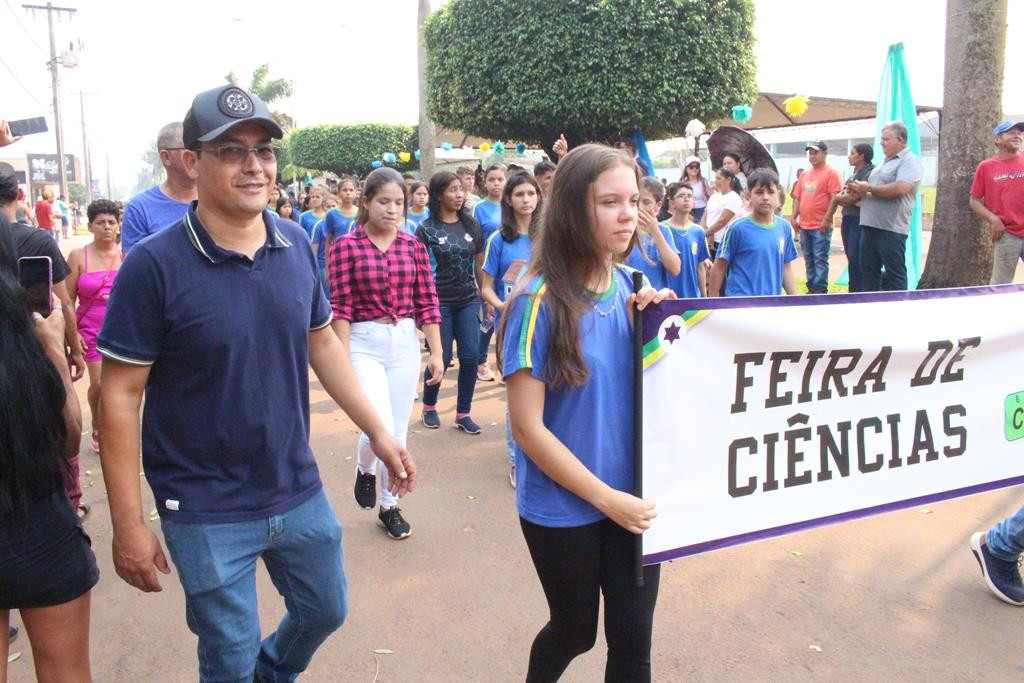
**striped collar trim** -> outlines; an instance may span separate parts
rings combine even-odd
[[[185,215],[184,224],[187,236],[194,248],[204,257],[212,263],[218,263],[227,260],[233,252],[221,248],[214,242],[200,222],[196,213],[198,202],[194,200]],[[267,248],[286,248],[291,247],[293,243],[286,238],[274,221],[268,210],[264,210],[262,215],[267,235],[266,243]]]

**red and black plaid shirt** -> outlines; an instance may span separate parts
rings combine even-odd
[[[441,323],[440,310],[428,254],[424,245],[415,238],[399,229],[394,241],[386,252],[381,252],[371,241],[362,226],[357,226],[350,234],[336,240],[331,247],[328,264],[334,318],[357,322],[388,318],[395,320],[412,317],[419,326]]]

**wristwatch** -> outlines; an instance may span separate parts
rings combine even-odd
[[[873,187],[869,185],[868,186],[865,192],[866,197],[867,196],[873,196]]]

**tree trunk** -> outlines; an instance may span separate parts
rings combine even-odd
[[[435,171],[435,151],[436,147],[435,128],[433,122],[428,118],[426,99],[426,50],[424,32],[424,26],[430,13],[430,0],[419,0],[418,7],[417,27],[418,43],[417,57],[418,61],[418,80],[419,120],[418,133],[420,153],[420,170],[422,179],[427,183]]]
[[[970,188],[977,164],[994,153],[991,130],[1002,117],[1001,108],[1007,16],[1007,0],[947,0],[944,93],[939,142],[938,175],[934,221],[925,269],[917,288],[928,289],[988,284],[992,268],[992,247],[988,228],[970,209],[968,203]]]

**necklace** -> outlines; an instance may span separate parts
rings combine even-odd
[[[611,315],[617,310],[619,301],[617,281],[615,280],[613,272],[612,283],[610,293],[604,297],[597,298],[594,302],[593,309],[597,314],[603,318]],[[611,305],[607,308],[603,310],[600,306],[601,302],[611,299]]]

